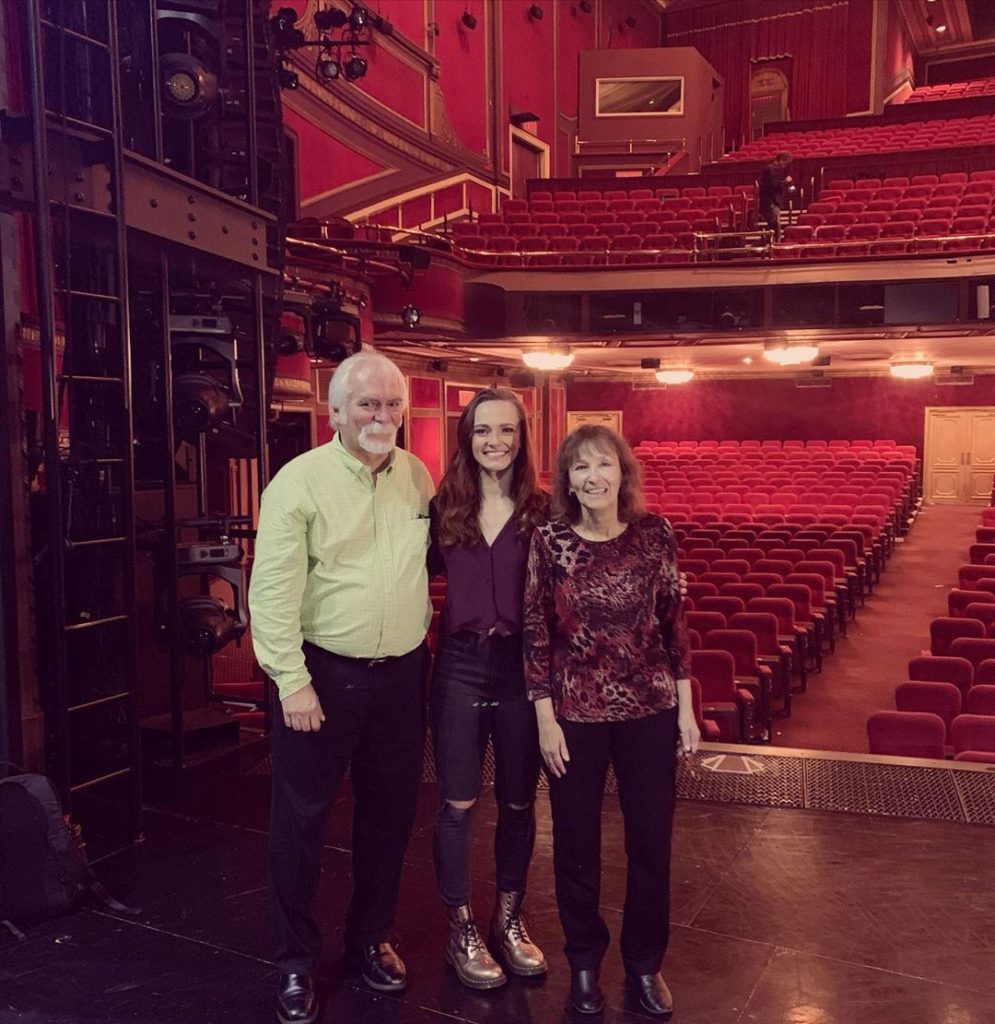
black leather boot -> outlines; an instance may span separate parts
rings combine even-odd
[[[627,980],[631,994],[637,999],[642,1009],[654,1015],[661,1016],[670,1016],[673,1012],[673,997],[661,974],[657,973],[645,975],[628,975]]]
[[[572,974],[570,993],[570,1001],[573,1007],[578,1013],[587,1014],[596,1014],[602,1012],[604,1008],[604,999],[599,984],[597,970],[574,970]]]

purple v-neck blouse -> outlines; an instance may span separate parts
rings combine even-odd
[[[432,546],[429,558],[429,571],[431,575],[444,574],[447,579],[446,599],[440,622],[440,633],[446,636],[462,631],[469,631],[481,634],[513,635],[521,632],[523,599],[530,538],[518,532],[514,517],[510,518],[490,546],[482,538],[475,546],[461,545],[446,548],[439,544],[435,524],[435,511],[432,507]]]

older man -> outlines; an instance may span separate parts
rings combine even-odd
[[[417,458],[394,446],[406,404],[405,380],[397,367],[382,355],[365,351],[349,357],[336,370],[329,389],[330,420],[338,432],[329,443],[295,458],[278,472],[263,494],[249,598],[255,655],[278,689],[279,703],[272,731],[273,779],[270,833],[270,910],[279,980],[277,1014],[283,1024],[309,1024],[319,1013],[314,979],[322,946],[315,908],[326,814],[345,771],[350,769],[355,805],[353,824],[353,891],[345,925],[346,956],[368,985],[380,991],[403,991],[406,981],[404,964],[386,939],[393,923],[403,857],[413,824],[422,764],[423,683],[426,664],[425,634],[431,611],[427,587],[428,503],[434,488],[427,470]]]

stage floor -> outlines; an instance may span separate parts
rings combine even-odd
[[[995,832],[981,825],[682,800],[678,808],[673,876],[672,944],[664,965],[682,1024],[995,1024]],[[270,1024],[275,976],[268,962],[265,881],[268,774],[231,770],[148,791],[146,842],[130,865],[121,857],[103,867],[115,891],[142,910],[129,920],[92,907],[31,929],[25,942],[0,936],[0,1021],[51,1024],[141,1021],[150,1024]],[[539,831],[528,900],[533,936],[545,946],[552,967],[545,981],[515,980],[490,995],[462,988],[443,960],[445,921],[434,891],[431,839],[435,786],[425,782],[402,892],[396,933],[410,973],[410,990],[401,998],[375,995],[342,970],[340,942],[349,875],[349,795],[346,786],[330,822],[320,903],[327,946],[321,973],[325,1024],[553,1024],[578,1019],[566,1009],[568,980],[553,892],[547,794],[539,794]],[[609,1008],[597,1022],[646,1022],[624,999],[617,941],[625,883],[625,860],[617,798],[605,800],[603,909],[615,937],[601,976]],[[474,869],[476,904],[482,918],[490,914],[493,799],[488,793],[477,814]]]

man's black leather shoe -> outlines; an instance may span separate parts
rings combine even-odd
[[[403,992],[406,987],[406,972],[405,965],[390,943],[382,942],[377,944],[369,944],[354,952],[350,957],[351,964],[359,970],[366,985],[380,992]]]
[[[661,1016],[670,1016],[673,1012],[673,997],[661,974],[657,973],[645,975],[629,975],[627,979],[630,990],[633,996],[637,998],[642,1009],[654,1015]]]
[[[570,995],[570,1003],[576,1011],[583,1014],[596,1014],[602,1012],[604,1008],[604,999],[598,981],[598,972],[594,970],[578,970],[572,972]]]
[[[280,976],[277,1000],[277,1016],[281,1024],[312,1024],[318,1017],[319,1005],[312,976],[304,974],[285,974]]]

